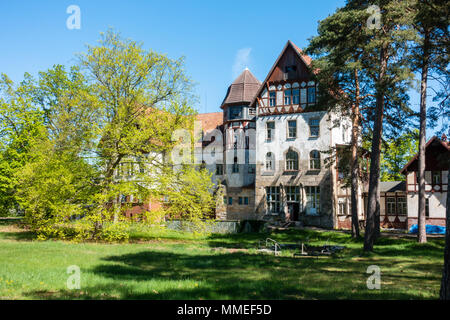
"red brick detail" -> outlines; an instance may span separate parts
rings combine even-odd
[[[444,228],[446,225],[446,219],[444,218],[426,218],[426,224],[429,225],[443,226]],[[418,218],[409,218],[407,219],[408,229],[414,224],[418,224]]]

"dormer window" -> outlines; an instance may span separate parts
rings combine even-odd
[[[270,92],[269,95],[269,106],[272,107],[276,106],[276,92]]]
[[[292,90],[290,89],[288,89],[284,91],[284,104],[287,105],[291,105]]]
[[[285,67],[285,71],[286,73],[294,71],[298,70],[296,69],[298,68],[294,65],[290,65],[292,66],[287,66]]]
[[[316,88],[314,87],[308,87],[308,103],[310,104],[314,104],[316,101]]]
[[[300,102],[300,90],[298,89],[293,89],[292,92],[292,102],[294,105],[298,105]]]

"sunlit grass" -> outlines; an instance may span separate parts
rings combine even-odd
[[[136,227],[128,244],[80,243],[57,241],[35,241],[32,234],[11,225],[0,225],[0,299],[434,299],[438,297],[443,257],[444,239],[430,239],[428,244],[420,245],[413,239],[397,239],[385,237],[379,240],[373,254],[362,254],[362,241],[353,239],[347,234],[336,232],[323,232],[308,230],[293,230],[268,234],[249,234],[197,236],[172,230]],[[279,257],[257,252],[258,241],[268,237],[283,243],[338,244],[347,248],[335,256],[298,258],[293,256],[293,251],[283,251]],[[72,264],[81,268],[81,290],[67,290],[67,268]],[[369,275],[366,271],[369,265],[378,265],[381,269],[381,290],[368,290],[366,284]]]

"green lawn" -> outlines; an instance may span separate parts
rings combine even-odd
[[[12,225],[0,225],[0,299],[235,299],[438,299],[443,255],[444,239],[431,239],[428,244],[420,245],[413,239],[396,239],[383,236],[376,247],[374,255],[362,256],[362,242],[353,241],[349,235],[337,232],[320,232],[311,230],[278,232],[267,234],[215,235],[198,239],[188,234],[159,231],[137,232],[131,237],[135,243],[125,244],[78,243],[58,241],[33,241],[33,235]],[[348,248],[334,257],[304,258],[293,257],[293,252],[285,251],[279,256],[258,253],[256,249],[259,239],[264,239],[268,236],[283,243],[294,243],[307,240],[313,244],[341,244]],[[381,269],[381,290],[368,290],[366,286],[367,275],[366,270],[369,265],[378,265]],[[81,290],[67,290],[66,283],[68,275],[66,271],[71,264],[81,267]]]

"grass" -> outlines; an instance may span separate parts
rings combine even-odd
[[[242,234],[195,237],[190,234],[167,230],[137,228],[131,235],[131,244],[77,243],[58,241],[34,241],[34,235],[12,224],[0,224],[0,299],[434,299],[438,298],[444,247],[444,238],[434,238],[424,245],[418,245],[414,239],[383,236],[377,243],[374,253],[362,255],[362,240],[354,240],[346,233],[305,230],[280,231],[269,234]],[[347,246],[344,251],[335,256],[304,258],[293,257],[293,251],[285,251],[279,256],[258,253],[256,249],[258,241],[269,237],[284,243],[295,243],[305,241],[315,245],[336,244]],[[72,264],[81,268],[81,290],[70,290],[66,288],[67,268]],[[365,272],[370,264],[381,267],[381,290],[367,290],[366,282],[369,275]]]

